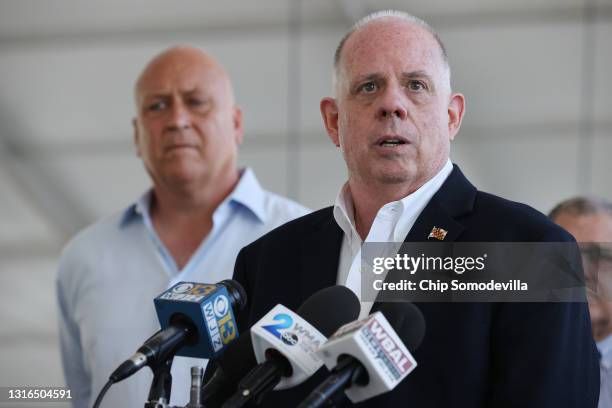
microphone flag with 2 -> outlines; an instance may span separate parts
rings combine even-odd
[[[307,299],[298,309],[296,313],[282,305],[277,305],[256,323],[250,330],[254,354],[259,364],[241,380],[236,391],[232,397],[225,401],[224,408],[232,407],[236,408],[247,404],[253,398],[259,403],[267,393],[273,389],[284,389],[300,384],[314,374],[323,364],[316,354],[316,350],[342,325],[351,321],[358,317],[360,308],[359,300],[349,288],[337,285],[320,290]]]
[[[275,349],[278,353],[288,357],[291,372],[291,376],[282,376],[279,382],[274,388],[278,390],[295,386],[308,378],[322,366],[323,362],[316,354],[317,349],[328,339],[322,333],[299,315],[279,303],[254,325],[251,329],[253,347],[257,361],[261,364],[268,359],[271,349]]]

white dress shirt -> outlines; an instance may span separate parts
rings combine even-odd
[[[403,242],[418,217],[452,171],[453,167],[450,158],[440,171],[432,178],[411,194],[398,201],[389,202],[379,209],[367,236],[363,242],[355,228],[354,211],[354,205],[348,182],[343,185],[338,194],[334,206],[333,213],[335,220],[344,233],[341,248],[337,284],[344,285],[350,289],[361,299],[361,245],[365,242]],[[373,303],[362,301],[360,317],[364,317],[369,313]]]

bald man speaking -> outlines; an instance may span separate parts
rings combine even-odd
[[[424,21],[401,12],[385,11],[372,14],[356,23],[338,45],[334,61],[334,96],[323,98],[320,105],[324,126],[333,144],[339,148],[347,165],[348,179],[339,191],[334,205],[287,223],[241,250],[236,263],[235,278],[243,284],[251,301],[239,318],[239,328],[244,332],[278,302],[289,308],[296,308],[309,296],[324,287],[337,283],[346,285],[361,296],[364,292],[361,256],[373,242],[412,243],[417,242],[470,243],[535,243],[571,241],[569,234],[530,207],[477,190],[450,160],[451,141],[458,135],[464,112],[465,97],[450,87],[450,70],[444,46],[432,28]],[[590,330],[586,303],[438,302],[418,302],[426,322],[425,336],[414,356],[419,365],[395,389],[355,405],[363,408],[412,407],[511,408],[595,408],[599,386],[596,350]],[[304,399],[326,376],[323,371],[294,388],[269,393],[262,406],[289,407]],[[362,297],[362,315],[379,309],[383,299]]]
[[[100,221],[82,231],[68,243],[61,257],[57,281],[62,359],[67,384],[71,391],[75,408],[90,406],[111,372],[159,328],[152,301],[155,296],[179,281],[196,281],[214,283],[231,277],[235,259],[239,249],[280,224],[307,213],[307,209],[292,201],[263,190],[251,169],[237,169],[237,151],[243,137],[242,113],[235,103],[231,82],[224,68],[210,56],[197,49],[189,47],[174,47],[159,54],[146,66],[135,86],[136,117],[133,121],[135,147],[152,181],[152,188],[121,212]],[[146,401],[152,376],[149,370],[144,370],[111,388],[103,402],[104,407],[139,407]],[[185,405],[188,401],[190,365],[205,365],[206,361],[175,357],[172,372],[173,378],[172,405]]]

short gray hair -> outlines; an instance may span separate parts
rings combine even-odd
[[[565,200],[555,206],[549,213],[549,218],[554,220],[561,214],[566,213],[577,216],[582,216],[603,213],[612,216],[612,202],[600,197],[588,196],[579,196]]]
[[[450,91],[450,65],[446,48],[437,32],[425,21],[415,16],[405,12],[396,10],[384,10],[371,13],[360,19],[348,30],[339,43],[334,53],[333,78],[333,89],[336,94],[338,82],[340,75],[340,69],[341,55],[345,44],[350,36],[357,31],[372,22],[385,18],[396,18],[416,25],[428,31],[434,38],[438,44],[443,61],[449,89]]]

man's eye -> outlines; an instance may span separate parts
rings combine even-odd
[[[163,109],[167,106],[165,102],[163,101],[156,101],[151,103],[147,106],[147,110],[152,111],[158,111]]]
[[[205,101],[200,99],[194,98],[193,99],[189,99],[188,102],[189,105],[195,107],[199,107],[205,104]]]
[[[422,91],[427,89],[426,85],[423,82],[419,81],[410,81],[408,85],[409,90],[414,91]]]
[[[371,93],[375,92],[378,88],[376,84],[372,82],[368,82],[368,83],[363,84],[360,88],[362,92],[367,93]]]

